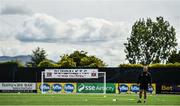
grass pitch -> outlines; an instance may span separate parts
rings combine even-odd
[[[0,96],[0,105],[180,105],[180,95],[148,95],[148,98],[146,103],[137,103],[138,97],[138,95],[132,94],[105,94],[107,95],[99,94],[21,94],[10,93],[10,94],[5,93],[1,93]]]

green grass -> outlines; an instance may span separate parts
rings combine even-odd
[[[141,104],[136,103],[138,99],[138,95],[130,94],[108,94],[104,96],[105,95],[99,94],[42,94],[19,94],[11,93],[9,94],[5,93],[1,93],[0,96],[0,105],[141,105],[165,105],[180,105],[180,95],[148,95],[147,103],[139,103]],[[113,101],[113,99],[117,99],[117,101]]]

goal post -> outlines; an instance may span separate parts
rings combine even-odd
[[[45,81],[43,80],[46,79],[73,79],[71,80],[76,79],[97,79],[103,77],[103,94],[106,94],[106,72],[99,72],[98,69],[45,69],[45,71],[42,71],[41,74],[41,84],[40,89],[41,87],[41,93],[43,94],[47,92],[44,92],[44,90],[43,86]]]
[[[103,76],[104,78],[103,80],[104,82],[103,81],[104,85],[103,93],[106,94],[106,72],[99,72],[97,73],[101,73],[105,76]]]
[[[41,74],[41,94],[44,94],[43,88],[44,82],[44,77],[45,71],[42,71]]]

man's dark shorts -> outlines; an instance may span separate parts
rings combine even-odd
[[[140,90],[146,90],[147,92],[148,88],[148,84],[140,84]]]

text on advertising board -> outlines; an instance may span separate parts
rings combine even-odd
[[[98,78],[98,69],[45,69],[45,78],[54,78],[69,79],[81,79],[86,78],[84,79],[89,78]]]
[[[0,83],[0,90],[36,90],[36,83],[23,83],[19,82],[13,83],[10,82],[6,83]]]

